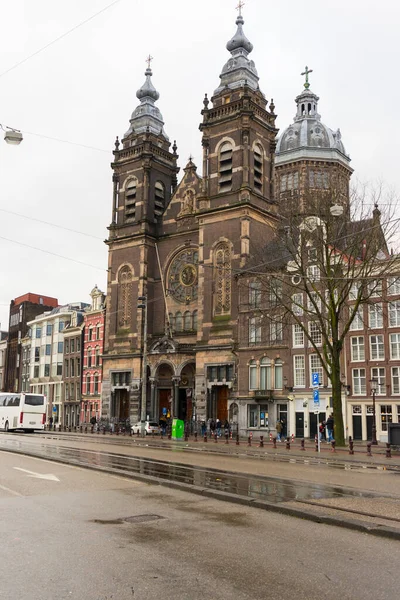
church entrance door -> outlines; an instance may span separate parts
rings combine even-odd
[[[213,386],[211,390],[211,404],[208,416],[208,418],[219,419],[223,424],[228,418],[228,396],[229,390],[228,386],[222,385],[224,386]]]
[[[162,417],[166,418],[170,416],[171,406],[170,400],[172,399],[172,389],[159,389],[159,413],[158,418],[160,419]]]

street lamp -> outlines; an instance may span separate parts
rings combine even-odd
[[[142,378],[141,401],[141,434],[143,438],[145,434],[146,408],[147,398],[147,296],[139,296],[138,301],[137,308],[143,310],[143,317],[144,321],[143,328],[143,346],[142,369]]]
[[[23,136],[21,131],[5,126],[4,128],[4,126],[0,124],[0,128],[5,132],[4,138],[7,143],[11,145],[19,145],[23,139]]]
[[[373,413],[372,434],[372,445],[376,445],[378,444],[376,436],[376,412],[375,397],[378,390],[379,383],[377,379],[373,377],[370,381],[371,390],[373,402]]]

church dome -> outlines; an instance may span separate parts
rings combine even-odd
[[[341,138],[340,129],[333,131],[321,121],[321,117],[318,113],[318,105],[319,97],[310,90],[308,82],[305,90],[296,98],[297,112],[293,123],[287,127],[279,137],[276,150],[277,164],[298,158],[306,158],[335,159],[348,165],[350,158],[347,154]]]
[[[238,26],[236,33],[231,40],[227,43],[226,48],[231,52],[240,48],[243,48],[248,54],[253,50],[253,46],[251,42],[247,39],[243,31],[242,27],[244,23],[244,19],[243,19],[242,15],[239,15],[236,21],[236,25]]]

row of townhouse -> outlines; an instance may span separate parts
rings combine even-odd
[[[274,431],[277,419],[286,421],[288,434],[301,438],[315,436],[319,422],[326,419],[332,411],[332,389],[318,355],[299,324],[292,322],[284,325],[267,319],[263,307],[263,292],[258,282],[252,282],[242,287],[238,325],[240,341],[238,355],[237,380],[235,384],[234,403],[231,407],[231,417],[238,421],[240,430],[248,432],[253,431],[264,434]],[[368,303],[360,307],[345,339],[341,372],[343,413],[346,435],[356,440],[367,440],[372,438],[373,408],[375,396],[375,414],[378,440],[387,441],[388,423],[400,423],[400,277],[394,276],[375,284],[374,292]],[[321,347],[323,341],[320,328],[307,316],[309,333],[316,345]],[[312,376],[318,372],[319,380],[320,408],[318,418],[314,410],[313,387]],[[294,299],[298,306],[306,305],[307,297],[302,294]],[[359,283],[355,283],[353,295],[349,298],[355,297]],[[298,317],[304,314],[299,310]]]
[[[101,413],[101,391],[102,371],[101,356],[103,351],[104,329],[105,295],[95,286],[91,293],[92,304],[78,302],[56,307],[41,313],[27,323],[27,331],[17,347],[17,362],[20,367],[20,385],[18,391],[45,394],[48,400],[48,422],[52,419],[54,423],[71,427],[90,421],[91,417],[99,418]]]

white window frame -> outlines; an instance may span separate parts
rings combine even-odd
[[[378,302],[379,303],[370,304],[368,307],[368,318],[369,328],[374,329],[379,329],[383,327],[383,307],[382,303]],[[399,303],[399,310],[400,308],[400,301]]]
[[[314,283],[320,281],[320,269],[318,265],[309,265],[307,268],[307,276],[310,282]]]
[[[355,316],[352,322],[350,327],[350,331],[353,331],[360,330],[364,329],[363,310],[363,306],[359,306],[357,309]],[[354,308],[353,311],[354,313]]]
[[[249,344],[256,344],[261,342],[261,318],[259,317],[251,317],[249,320]]]
[[[369,295],[371,298],[376,297],[382,297],[382,280],[371,280],[368,284],[368,291]]]
[[[294,324],[293,327],[293,347],[296,348],[303,348],[305,339],[304,338],[304,331],[301,325],[299,324]]]
[[[249,366],[249,390],[254,390],[258,389],[258,369],[256,361],[254,360],[255,361],[250,361]],[[252,382],[252,373],[256,374],[255,375],[255,380],[256,381]],[[254,383],[254,386],[251,384]]]
[[[388,279],[388,283],[387,294],[390,295],[400,295],[400,277],[389,277]]]
[[[370,359],[379,361],[385,359],[384,337],[381,333],[377,335],[372,335],[369,337],[370,349]]]
[[[302,316],[304,313],[304,307],[303,302],[304,298],[302,293],[297,293],[292,295],[292,309],[293,313],[297,316]]]
[[[351,362],[364,361],[365,359],[365,351],[364,336],[354,336],[350,338],[351,358]]]
[[[254,281],[249,283],[249,302],[250,308],[259,308],[261,304],[261,282],[259,281]]]
[[[322,301],[320,295],[316,292],[311,291],[307,298],[308,302],[308,312],[313,314],[317,314],[317,312],[313,304],[312,304],[310,296],[312,296],[315,300],[315,302],[318,308],[318,311],[321,312]]]
[[[400,395],[400,366],[395,366],[397,367],[391,367],[391,386],[392,394],[395,395]]]
[[[389,340],[390,346],[390,358],[391,360],[395,360],[400,359],[400,333],[393,333],[395,334],[390,334]],[[395,354],[393,351],[394,347],[396,350]]]
[[[365,396],[367,392],[366,385],[366,368],[352,368],[352,386],[353,394],[359,396],[363,395]]]
[[[305,388],[306,384],[305,355],[293,355],[293,363],[294,367],[293,371],[294,375],[294,387],[299,388]]]
[[[321,346],[322,344],[322,332],[319,323],[314,321],[310,321],[312,322],[309,322],[309,334],[310,338],[316,346]],[[317,338],[316,340],[313,338]]]
[[[274,321],[270,322],[270,341],[273,342],[282,342],[283,340],[283,323],[278,321]]]
[[[398,301],[389,302],[388,305],[388,321],[389,327],[400,327],[400,300],[396,300]]]
[[[386,374],[385,367],[371,367],[371,379],[377,380],[377,387],[376,396],[386,396]]]
[[[313,353],[309,355],[309,373],[310,381],[312,381],[312,374],[316,372],[319,374],[319,385],[324,385],[324,370],[321,361],[320,356],[317,354]]]

